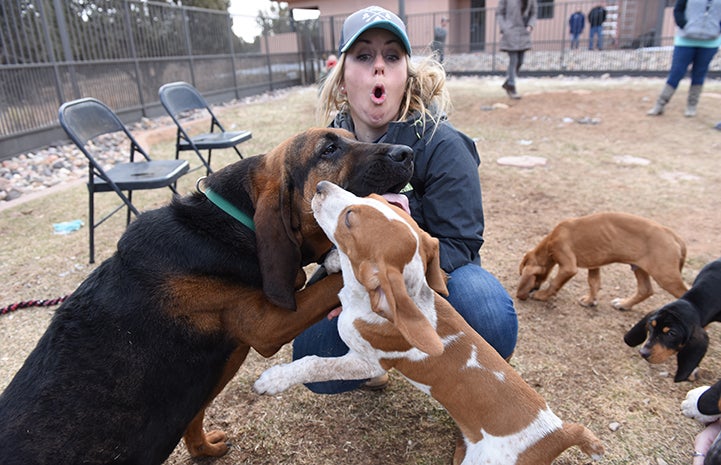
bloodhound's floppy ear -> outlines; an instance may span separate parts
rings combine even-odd
[[[282,181],[278,181],[264,188],[258,195],[254,218],[260,267],[264,294],[273,303],[284,308],[295,310],[296,306],[295,297],[295,281],[302,262],[300,247],[300,240],[293,225],[299,221],[293,216],[292,207],[292,194],[286,186],[282,185]]]
[[[389,205],[406,221],[419,236],[421,242],[419,247],[422,259],[423,257],[426,273],[426,281],[431,288],[443,296],[448,296],[447,284],[447,276],[440,266],[439,241],[420,228],[410,214],[402,206],[395,202],[391,202],[387,199],[377,194],[370,194],[369,197]]]
[[[437,356],[443,353],[443,344],[439,336],[428,320],[408,295],[403,276],[399,270],[381,263],[376,264],[366,260],[359,265],[356,277],[369,293],[373,311],[382,316],[392,321],[401,334],[411,345],[432,356]]]
[[[647,323],[650,317],[654,315],[657,311],[653,311],[648,313],[631,328],[624,336],[624,341],[628,346],[633,347],[637,346],[641,344],[646,340],[647,336]]]
[[[677,371],[673,381],[677,382],[684,381],[688,379],[704,357],[708,347],[709,338],[707,332],[700,326],[695,326],[691,335],[687,343],[681,348],[677,354]]]
[[[421,239],[420,250],[425,263],[426,271],[426,281],[431,288],[443,296],[448,296],[447,281],[447,277],[445,273],[441,268],[440,264],[439,247],[439,240],[420,230],[418,229]]]

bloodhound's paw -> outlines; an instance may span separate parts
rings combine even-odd
[[[288,364],[280,364],[272,367],[263,372],[259,378],[255,382],[252,389],[259,394],[263,394],[272,395],[280,393],[286,390],[295,384],[289,374]]]
[[[186,446],[191,456],[195,458],[202,457],[219,457],[225,454],[229,448],[226,442],[227,436],[223,431],[218,430],[214,430],[205,434],[203,438],[203,442],[196,444],[192,444],[186,441]]]
[[[721,415],[705,415],[698,411],[697,403],[702,394],[708,390],[710,386],[702,386],[697,388],[696,388],[689,391],[681,405],[681,410],[684,416],[696,420],[705,425],[713,422],[721,418]]]
[[[582,297],[578,300],[580,305],[586,307],[595,307],[599,304],[597,300],[590,297],[590,296],[587,295]]]

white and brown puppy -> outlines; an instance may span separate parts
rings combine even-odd
[[[438,240],[421,230],[408,214],[377,196],[360,198],[326,181],[319,183],[311,205],[316,219],[338,250],[344,285],[339,297],[343,306],[338,323],[340,334],[350,349],[347,355],[336,358],[305,357],[292,363],[273,367],[264,372],[254,385],[256,392],[272,394],[280,392],[295,384],[340,379],[362,379],[377,376],[392,368],[397,369],[418,388],[434,397],[444,406],[460,428],[464,440],[459,442],[454,458],[456,464],[538,465],[549,464],[567,448],[576,445],[593,458],[598,460],[604,452],[601,442],[584,425],[565,423],[554,414],[540,395],[524,382],[521,378],[482,337],[478,335],[439,293],[447,294],[445,276],[438,263]]]

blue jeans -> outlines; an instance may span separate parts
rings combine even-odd
[[[572,33],[571,35],[570,48],[573,49],[578,49],[579,47],[579,42],[580,32],[576,33]]]
[[[497,279],[490,273],[478,265],[468,264],[451,272],[448,284],[449,295],[448,300],[464,318],[504,359],[513,353],[517,340],[518,322],[512,299]],[[337,317],[332,320],[323,319],[299,335],[293,342],[293,359],[296,360],[307,355],[316,355],[322,357],[338,357],[348,353],[348,347],[339,336],[337,326]],[[341,380],[306,384],[311,391],[322,394],[334,394],[348,391],[358,388],[366,380]]]
[[[589,50],[593,50],[594,36],[597,36],[597,48],[602,51],[603,47],[603,36],[602,32],[603,26],[599,25],[600,26],[591,26],[590,29],[589,46]]]
[[[674,48],[671,66],[667,80],[667,83],[675,89],[681,80],[685,75],[691,64],[691,85],[703,85],[710,63],[717,52],[718,48],[675,46]]]

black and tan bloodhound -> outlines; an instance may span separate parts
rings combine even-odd
[[[239,369],[251,347],[268,358],[339,303],[337,295],[343,284],[339,273],[299,290],[305,281],[303,266],[318,260],[332,245],[313,218],[310,201],[320,180],[330,180],[359,195],[398,191],[409,181],[413,168],[413,151],[406,146],[360,143],[346,131],[317,128],[291,137],[271,152],[242,160],[208,176],[198,192],[174,199],[169,205],[144,213],[126,229],[113,256],[101,263],[58,309],[44,335],[0,397],[0,461],[3,465],[52,464],[162,464],[183,437],[192,456],[218,456],[227,452],[226,435],[220,431],[203,432],[204,410]]]

